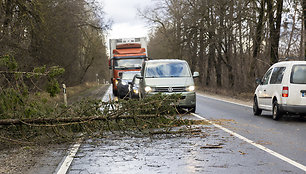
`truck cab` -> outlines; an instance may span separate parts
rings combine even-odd
[[[109,67],[111,71],[112,76],[111,80],[113,87],[113,93],[116,97],[118,93],[117,83],[118,84],[119,73],[127,71],[140,71],[143,61],[147,59],[147,42],[145,37],[140,37],[142,38],[132,38],[114,39],[110,39],[110,50],[111,54],[110,55],[111,57],[109,61]]]

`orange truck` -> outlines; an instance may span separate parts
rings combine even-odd
[[[110,39],[109,41],[110,47],[110,51],[109,68],[111,71],[111,79],[113,91],[113,93],[116,97],[118,93],[117,85],[118,83],[119,73],[127,71],[140,71],[142,63],[147,59],[147,42],[146,37],[141,37],[139,38],[132,38]]]

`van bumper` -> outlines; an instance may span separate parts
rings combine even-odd
[[[280,109],[283,111],[293,113],[306,113],[306,105],[281,105]]]
[[[179,101],[178,106],[184,108],[191,108],[196,106],[196,93],[194,92],[183,92],[179,93],[161,93],[166,95],[177,94],[181,94],[182,96],[182,97]],[[151,93],[147,93],[146,96],[151,96],[155,94],[159,94],[156,92],[149,92]]]

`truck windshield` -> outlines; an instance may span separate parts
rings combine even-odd
[[[140,69],[143,61],[145,60],[143,59],[118,59],[116,60],[115,58],[114,63],[114,68],[119,69],[132,69],[130,68],[136,69]]]
[[[127,72],[122,74],[122,79],[132,80],[135,75],[140,73],[138,72]]]
[[[306,84],[306,65],[295,65],[294,67],[293,65],[291,76],[290,82],[296,84]]]
[[[146,72],[145,77],[150,78],[158,78],[177,77],[190,77],[191,75],[189,68],[189,66],[184,62],[152,62],[149,64],[147,64]]]

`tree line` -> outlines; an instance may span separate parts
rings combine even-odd
[[[242,92],[250,92],[254,90],[256,77],[261,77],[269,66],[287,57],[293,57],[297,60],[305,60],[305,49],[303,8],[305,14],[305,2],[298,0],[237,0],[233,1],[223,0],[159,0],[155,2],[155,6],[145,9],[140,12],[142,17],[146,19],[153,29],[150,38],[149,49],[148,49],[150,57],[155,58],[177,58],[187,60],[191,67],[192,71],[199,71],[201,74],[199,81],[200,86],[218,89],[227,89],[231,91]]]
[[[18,64],[18,71],[31,71],[34,67],[43,66],[59,66],[65,69],[65,73],[60,77],[60,82],[65,83],[69,86],[79,84],[88,81],[94,81],[97,73],[100,79],[108,79],[107,57],[104,34],[110,27],[111,22],[106,21],[103,10],[99,1],[93,0],[0,0],[0,57],[8,55],[14,58]],[[6,83],[2,78],[1,84]]]

